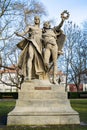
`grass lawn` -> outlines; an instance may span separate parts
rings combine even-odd
[[[33,126],[32,127],[26,126],[11,126],[7,127],[5,124],[5,126],[1,126],[0,129],[1,130],[87,130],[87,125],[71,125],[57,126],[46,126],[40,127],[42,126],[37,127]],[[87,123],[87,99],[82,100],[80,99],[73,100],[75,99],[71,100],[70,101],[73,108],[74,109],[79,112],[80,116],[80,118],[81,122],[86,123]],[[0,123],[1,121],[2,116],[6,116],[8,113],[9,112],[13,109],[15,105],[15,101],[0,101],[0,115],[1,119],[0,117]]]
[[[80,100],[82,99],[77,99],[75,100],[70,100],[72,108],[79,112],[80,117],[80,121],[83,122],[87,123],[87,99],[82,100],[84,99]]]
[[[15,106],[16,101],[14,100],[15,101],[11,100],[6,101],[8,100],[3,100],[5,101],[0,101],[0,116],[8,115],[6,114],[11,111]]]

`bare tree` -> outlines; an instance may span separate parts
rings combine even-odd
[[[14,30],[21,30],[25,28],[28,24],[32,23],[32,20],[35,15],[37,15],[41,16],[46,15],[46,10],[43,4],[41,3],[37,0],[18,0],[20,1],[13,0],[15,1],[9,0],[1,0],[0,7],[0,40],[6,40],[13,36]]]
[[[11,0],[0,0],[0,17],[2,17],[6,12],[7,11],[10,4]]]
[[[65,59],[66,67],[67,80],[70,82],[72,82],[76,85],[77,89],[78,90],[79,90],[79,86],[81,82],[81,72],[84,70],[85,66],[84,62],[86,62],[87,61],[86,54],[87,42],[85,40],[86,37],[85,36],[80,28],[71,22],[69,22],[66,24],[64,29],[67,36],[67,40],[65,45],[64,52],[65,54],[64,55]]]
[[[1,44],[0,45],[0,52],[4,50],[6,56],[6,54],[9,49],[9,46],[11,51],[11,48],[15,48],[14,47],[18,41],[17,37],[14,34],[15,31],[20,31],[24,29],[27,25],[32,23],[32,20],[35,14],[36,15],[42,16],[46,15],[46,11],[44,5],[40,2],[37,0],[18,0],[20,1],[13,0],[15,1],[9,0],[1,0],[0,3],[0,43],[3,43]]]
[[[82,24],[83,33],[87,36],[87,20],[85,20]]]
[[[32,24],[33,17],[36,15],[39,15],[41,17],[45,15],[46,15],[46,10],[43,4],[37,0],[18,0],[20,1],[12,0],[0,0],[0,44],[0,51],[2,59],[2,65],[0,65],[2,67],[8,69],[13,69],[8,66],[13,64],[13,65],[17,63],[18,57],[20,50],[17,49],[16,45],[18,42],[20,38],[16,37],[14,34],[15,31],[21,31],[25,29],[28,24]],[[18,75],[17,79],[20,84],[19,79],[20,75]],[[11,79],[11,80],[17,87],[17,84]],[[15,70],[16,72],[16,67]]]

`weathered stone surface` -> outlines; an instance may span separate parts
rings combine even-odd
[[[16,100],[16,105],[13,111],[11,111],[8,115],[7,125],[47,125],[52,124],[50,125],[59,124],[79,124],[80,122],[79,118],[79,114],[71,108],[69,100],[67,98],[67,94],[64,89],[64,87],[57,85],[52,85],[50,82],[46,81],[36,80],[31,81],[33,82],[26,82],[22,84],[22,88],[19,92],[19,97],[17,101]],[[34,88],[36,87],[40,88],[39,90]],[[45,89],[49,87],[52,89]],[[41,88],[42,86],[42,90]]]

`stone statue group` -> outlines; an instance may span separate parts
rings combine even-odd
[[[50,22],[46,21],[47,22],[44,22],[42,30],[40,27],[40,18],[39,16],[35,16],[34,19],[34,25],[32,26],[28,26],[24,32],[22,33],[21,34],[16,32],[15,34],[24,38],[24,39],[16,45],[22,50],[20,55],[19,58],[17,66],[18,70],[18,71],[20,74],[20,75],[24,76],[24,79],[27,80],[31,81],[33,79],[40,79],[42,80],[47,79],[47,76],[52,67],[53,71],[53,77],[51,82],[54,84],[58,83],[56,82],[57,64],[57,60],[58,56],[62,54],[63,53],[62,50],[66,36],[65,35],[61,29],[62,26],[65,20],[68,19],[69,15],[69,13],[65,10],[61,15],[61,21],[59,25],[52,28],[51,27]],[[29,36],[25,37],[27,33],[28,35]]]

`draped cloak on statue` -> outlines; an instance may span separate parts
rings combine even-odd
[[[27,76],[27,72],[28,66],[27,68],[27,63],[29,56],[29,46],[33,46],[32,47],[34,53],[34,57],[32,63],[33,61],[32,66],[32,79],[34,76],[34,79],[36,75],[39,75],[44,73],[45,71],[43,59],[42,52],[40,48],[40,46],[35,39],[27,39],[27,38],[23,40],[17,44],[17,47],[21,49],[22,51],[20,57],[19,56],[18,67],[19,67],[21,71],[21,75],[25,76],[23,77]],[[40,40],[39,42],[41,42]]]

